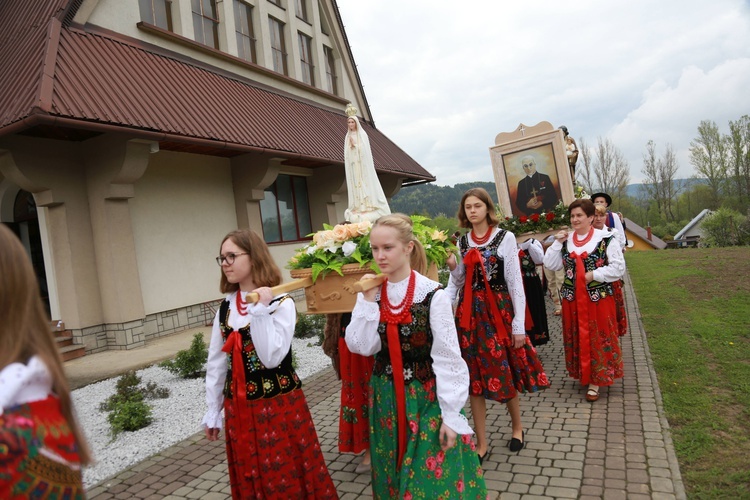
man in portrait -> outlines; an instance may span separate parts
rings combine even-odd
[[[552,182],[549,176],[537,171],[536,158],[531,155],[526,155],[521,158],[521,165],[526,176],[519,181],[516,194],[515,205],[521,213],[528,215],[549,211],[553,209],[559,201],[558,195]]]

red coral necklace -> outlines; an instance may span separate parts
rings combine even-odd
[[[243,300],[241,296],[241,291],[242,290],[238,289],[236,295],[236,308],[238,313],[242,316],[246,316],[247,314],[247,309],[248,303]]]
[[[477,235],[472,227],[471,234],[472,238],[477,245],[481,246],[488,242],[493,232],[493,226],[490,225],[486,233],[480,239]]]
[[[405,311],[408,311],[413,301],[416,281],[416,273],[411,271],[406,293],[402,301],[395,306],[391,304],[388,298],[387,289],[388,280],[386,280],[381,288],[381,320],[386,323],[398,323]]]
[[[582,239],[578,239],[578,234],[574,232],[573,236],[573,240],[575,245],[580,247],[586,245],[592,238],[594,233],[594,229],[595,228],[591,227],[590,228],[587,235]]]

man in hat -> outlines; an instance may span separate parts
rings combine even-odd
[[[601,205],[607,208],[607,226],[617,230],[616,231],[615,235],[623,250],[626,248],[627,240],[624,227],[622,221],[622,216],[619,212],[616,214],[609,210],[612,200],[608,194],[603,192],[592,194],[591,198],[595,206],[596,205]]]

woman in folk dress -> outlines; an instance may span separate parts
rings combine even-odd
[[[595,210],[594,204],[589,199],[577,199],[569,205],[570,223],[573,231],[560,231],[555,236],[556,241],[546,250],[544,265],[553,270],[565,269],[565,277],[561,291],[563,310],[562,319],[566,366],[569,375],[587,387],[586,400],[592,402],[598,400],[600,386],[611,386],[617,378],[623,378],[623,361],[619,343],[615,301],[612,283],[621,279],[626,268],[621,248],[612,234],[606,231],[596,229],[592,226]]]
[[[225,411],[226,429],[226,443],[231,490],[233,499],[320,499],[337,498],[337,493],[328,472],[300,381],[292,365],[291,345],[296,319],[296,310],[293,300],[287,294],[273,297],[270,287],[280,284],[281,274],[261,237],[251,230],[239,230],[228,234],[222,242],[217,262],[221,267],[221,291],[228,294],[214,320],[207,364],[206,391],[208,410],[202,421],[208,441],[216,440],[222,427],[221,410]],[[254,305],[246,301],[249,292],[256,292],[260,298]]]
[[[346,342],[352,352],[376,357],[370,384],[370,433],[373,495],[377,499],[485,499],[487,495],[483,474],[471,437],[472,431],[462,411],[468,392],[468,371],[460,355],[450,302],[442,286],[417,272],[426,269],[426,258],[423,247],[414,236],[411,219],[403,214],[393,214],[377,219],[369,235],[374,259],[387,280],[380,286],[359,294],[346,335]]]

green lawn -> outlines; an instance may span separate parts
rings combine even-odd
[[[650,252],[628,252],[626,256],[655,367],[681,470],[689,498],[750,498],[750,247],[731,248],[669,250]]]

